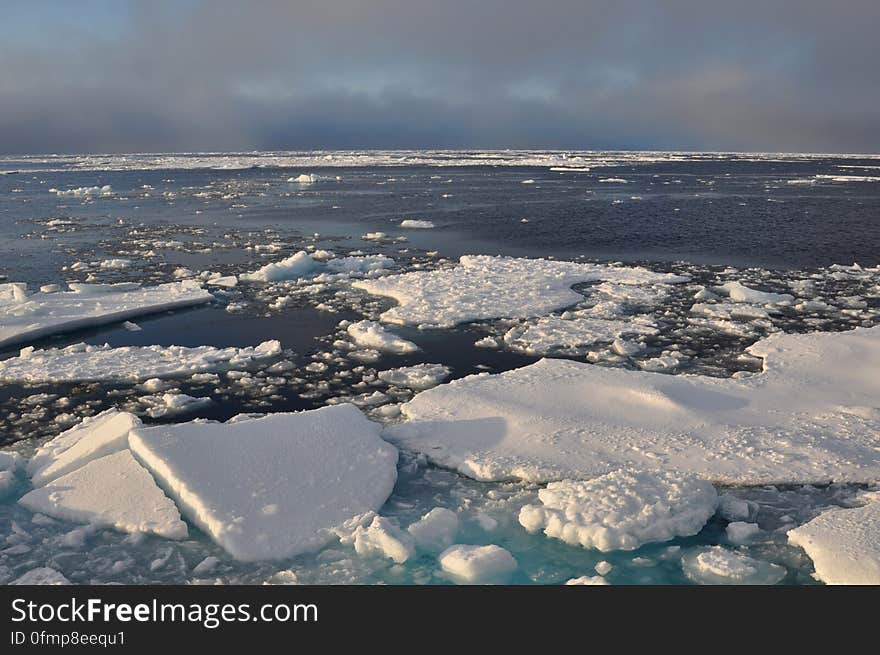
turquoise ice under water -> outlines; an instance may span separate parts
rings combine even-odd
[[[399,469],[399,480],[394,492],[380,513],[407,526],[435,507],[446,507],[459,513],[458,544],[497,544],[513,553],[519,568],[506,580],[513,584],[564,584],[569,578],[598,575],[594,567],[602,561],[612,565],[604,577],[611,584],[692,584],[682,570],[682,557],[707,546],[718,545],[785,568],[784,584],[813,584],[812,563],[801,550],[786,544],[785,530],[807,521],[827,506],[844,506],[858,489],[848,486],[718,489],[752,503],[752,520],[762,528],[746,545],[731,543],[724,530],[729,521],[716,514],[696,536],[645,545],[633,551],[600,552],[566,544],[539,534],[529,534],[516,521],[520,506],[536,500],[537,486],[518,483],[479,483],[454,473],[419,463],[417,459],[403,457]],[[276,562],[242,563],[234,560],[191,525],[189,538],[179,542],[143,535],[129,535],[36,516],[11,501],[28,487],[22,479],[0,506],[0,522],[6,542],[0,553],[0,582],[6,583],[28,570],[42,566],[54,567],[74,583],[186,584],[250,584],[275,583],[328,584],[450,584],[434,555],[422,552],[400,565],[379,556],[360,557],[352,546],[332,543],[318,553]],[[209,556],[220,561],[204,573],[193,570]]]
[[[227,275],[250,271],[309,246],[345,255],[360,251],[394,257],[401,271],[436,267],[462,253],[638,259],[655,270],[689,275],[694,284],[674,290],[659,306],[626,308],[627,315],[648,313],[663,320],[660,333],[645,340],[647,351],[606,364],[634,368],[639,360],[675,346],[688,357],[682,372],[726,376],[758,365],[739,358],[745,347],[770,331],[842,330],[878,323],[877,281],[827,267],[832,263],[878,264],[877,185],[849,183],[786,184],[830,172],[854,160],[793,158],[789,161],[711,157],[688,162],[628,163],[587,174],[549,174],[546,168],[369,168],[320,171],[331,180],[301,189],[284,181],[302,171],[281,169],[209,170],[45,171],[37,164],[0,178],[0,276],[36,285],[74,280],[165,282],[181,267]],[[241,285],[235,289],[216,289],[217,303],[200,309],[135,319],[142,331],[132,332],[118,324],[40,341],[38,348],[71,344],[252,346],[266,339],[280,339],[294,368],[270,395],[224,382],[218,386],[176,379],[171,387],[183,393],[214,398],[212,404],[166,420],[225,419],[239,412],[292,411],[322,406],[330,399],[363,392],[353,385],[371,371],[428,362],[451,366],[453,379],[481,371],[497,372],[529,364],[537,358],[523,353],[475,348],[474,342],[487,334],[504,334],[502,321],[441,330],[394,329],[423,348],[417,353],[364,363],[340,357],[338,320],[377,317],[392,301],[328,286],[276,307],[278,292]],[[683,573],[682,558],[705,547],[720,546],[785,568],[782,584],[812,584],[812,564],[803,551],[787,544],[785,532],[831,506],[846,506],[858,489],[854,486],[718,489],[752,502],[749,519],[761,528],[745,545],[732,543],[725,532],[729,520],[717,514],[696,536],[603,554],[528,532],[516,521],[521,505],[536,502],[538,486],[515,483],[481,483],[402,454],[396,490],[380,512],[404,528],[435,507],[447,507],[459,514],[458,544],[495,544],[510,551],[518,563],[509,583],[563,584],[567,579],[595,575],[598,562],[611,584],[677,584],[693,582]],[[8,583],[32,568],[51,566],[76,583],[356,583],[449,584],[434,555],[420,552],[400,566],[380,557],[358,555],[351,546],[333,542],[317,554],[258,564],[237,563],[192,525],[189,539],[178,542],[84,526],[32,514],[14,502],[30,488],[23,474],[0,496],[0,583]],[[82,382],[29,385],[0,384],[0,443],[24,453],[79,418],[116,405],[143,414],[142,391],[132,384]],[[811,296],[843,301],[834,313],[781,311],[763,321],[742,321],[740,334],[696,327],[687,321],[695,285],[713,286],[734,279],[773,292],[790,292],[792,284],[812,284]],[[77,198],[49,194],[47,189],[106,184],[114,188],[114,196]],[[400,221],[415,218],[433,220],[435,229],[401,231]],[[103,269],[90,263],[114,257],[130,259],[129,268]],[[409,241],[362,241],[363,234],[379,230]],[[397,403],[413,394],[379,385]],[[597,184],[605,177],[628,177],[628,185]],[[584,361],[585,351],[554,353]],[[313,362],[327,362],[326,370],[306,370]],[[0,352],[0,358],[16,354],[17,347]]]

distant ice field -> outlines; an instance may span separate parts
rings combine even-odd
[[[880,158],[863,155],[498,151],[369,151],[0,157],[0,441],[0,584],[37,579],[87,583],[373,583],[656,584],[814,584],[874,575],[879,568],[846,560],[876,558],[878,483],[872,448],[880,453],[880,409],[852,338],[880,328]],[[766,344],[788,344],[802,334],[806,392],[767,396]],[[244,496],[214,473],[217,466],[187,451],[189,434],[216,440],[236,460]],[[641,421],[645,444],[628,442],[598,462],[599,449],[651,402],[663,408],[666,423]],[[686,412],[674,390],[687,385],[742,396],[746,401]],[[632,396],[612,418],[572,396],[626,389]],[[280,485],[293,462],[315,475],[308,492]],[[543,372],[558,383],[543,400],[520,383]],[[368,498],[346,497],[331,476],[364,490],[363,479],[376,483]],[[116,429],[89,432],[90,418],[123,412]],[[803,403],[764,421],[765,408],[794,396]],[[496,416],[521,418],[514,431],[486,431]],[[35,452],[58,457],[51,474],[36,474]],[[307,517],[309,530],[294,534],[287,525],[290,516]],[[337,438],[314,447],[312,424]],[[195,302],[172,302],[165,296],[179,287]],[[578,410],[559,422],[548,414],[562,406]],[[736,458],[763,463],[748,476]],[[816,367],[839,364],[833,378]],[[810,334],[828,333],[819,350]],[[700,439],[699,458],[684,451]],[[860,547],[838,551],[846,539]]]

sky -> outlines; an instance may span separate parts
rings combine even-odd
[[[647,149],[880,153],[880,3],[876,0],[654,0],[178,0],[4,0],[0,32],[0,153],[209,151],[264,149],[434,148]]]

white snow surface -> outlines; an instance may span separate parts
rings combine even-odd
[[[526,505],[520,510],[519,523],[530,532],[542,531],[549,537],[560,539],[570,544],[604,551],[633,550],[646,543],[672,540],[676,537],[695,535],[715,512],[717,505],[717,493],[711,484],[697,478],[669,472],[652,473],[621,469],[587,481],[564,481],[552,482],[539,491],[540,505]]]
[[[69,283],[70,291],[58,293],[38,292],[27,296],[20,287],[0,291],[0,347],[40,338],[54,334],[121,321],[137,316],[188,306],[206,303],[214,298],[194,280],[183,280],[151,287],[141,287],[137,284],[129,283],[101,285],[95,284]]]
[[[348,334],[357,345],[367,348],[371,348],[383,352],[398,354],[407,354],[420,350],[417,345],[396,335],[377,322],[365,320],[350,324],[347,328]]]
[[[131,449],[175,500],[182,512],[236,559],[247,561],[285,558],[319,549],[334,537],[333,529],[365,512],[378,510],[389,496],[396,481],[397,450],[379,437],[380,426],[367,420],[355,406],[347,404],[296,413],[275,413],[261,418],[237,420],[223,424],[200,421],[134,429],[129,436]]]
[[[255,347],[235,348],[164,346],[129,346],[117,347],[90,345],[81,343],[62,348],[41,350],[23,349],[19,356],[0,361],[0,380],[32,382],[63,382],[85,380],[118,381],[132,382],[155,378],[186,376],[195,373],[247,366],[253,362],[273,358],[281,353],[281,344],[275,340],[264,342]]]
[[[862,507],[831,509],[799,527],[788,532],[789,542],[804,549],[813,562],[815,570],[815,577],[828,584],[859,585],[880,585],[880,501],[874,501]]]
[[[518,566],[514,557],[505,549],[496,545],[489,545],[481,546],[458,544],[446,549],[437,557],[442,569],[454,582],[462,584],[486,584],[504,581]]]
[[[684,282],[687,278],[670,274],[661,274],[637,267],[616,267],[607,265],[538,259],[467,255],[461,257],[457,266],[451,268],[413,272],[354,282],[353,286],[371,294],[392,297],[400,303],[381,315],[381,322],[429,327],[451,327],[459,323],[496,318],[526,318],[545,315],[583,300],[583,295],[573,290],[572,285],[582,282],[605,280],[625,284],[651,284]]]
[[[872,482],[880,478],[880,403],[880,328],[859,328],[842,333],[774,334],[748,348],[750,354],[764,358],[762,373],[737,379],[664,374],[596,366],[568,360],[546,359],[525,367],[498,374],[476,374],[424,391],[399,407],[407,421],[386,428],[386,437],[409,450],[423,453],[429,460],[481,481],[519,479],[535,482],[592,478],[622,467],[689,473],[720,484],[754,484],[822,482]]]
[[[174,504],[156,484],[149,472],[136,461],[129,450],[125,449],[90,461],[83,466],[27,493],[18,502],[29,510],[66,520],[110,527],[127,532],[150,532],[166,538],[179,539],[187,537],[187,528]]]
[[[42,445],[28,463],[27,470],[35,487],[39,487],[56,478],[71,472],[90,461],[127,448],[129,431],[141,423],[137,417],[129,413],[111,409],[86,419]]]

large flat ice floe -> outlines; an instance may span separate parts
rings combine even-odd
[[[128,432],[141,423],[137,417],[127,412],[120,412],[112,409],[86,419],[40,446],[28,463],[27,470],[35,486],[41,486],[60,476],[70,473],[92,460],[128,448]]]
[[[429,327],[451,327],[460,323],[497,318],[526,318],[544,315],[582,301],[584,296],[570,288],[575,284],[593,281],[608,281],[620,284],[653,285],[684,282],[687,278],[670,274],[656,273],[640,267],[615,267],[609,265],[533,259],[485,256],[463,256],[456,267],[427,271],[419,271],[354,282],[353,286],[371,294],[395,298],[400,303],[382,314],[381,322]]]
[[[521,479],[536,482],[596,477],[622,467],[683,472],[717,483],[744,484],[824,482],[871,482],[880,478],[880,375],[880,328],[861,328],[844,333],[774,334],[747,349],[764,360],[762,373],[739,379],[663,374],[602,367],[573,361],[546,359],[522,368],[494,375],[482,374],[456,380],[421,393],[400,408],[407,421],[387,428],[385,436],[407,449],[422,453],[434,462],[479,480]]]
[[[827,584],[857,585],[862,584],[880,585],[880,499],[858,508],[843,508],[828,510],[809,522],[787,533],[789,542],[804,549],[813,562],[815,569],[815,577]]]
[[[526,505],[520,510],[519,523],[530,532],[542,530],[546,535],[574,545],[606,551],[636,549],[645,543],[669,540],[679,536],[690,536],[699,532],[717,508],[717,493],[709,482],[676,473],[649,473],[626,470],[618,470],[588,481],[566,481],[552,482],[539,492],[540,505]]]
[[[284,558],[319,549],[334,537],[333,530],[359,514],[380,509],[390,494],[396,481],[397,450],[379,437],[380,426],[367,420],[354,405],[339,405],[306,412],[272,414],[262,418],[239,420],[223,424],[202,422],[137,428],[129,436],[131,449],[175,500],[182,512],[235,558],[246,561]]]
[[[37,350],[24,348],[19,356],[0,361],[0,380],[32,382],[64,382],[86,380],[135,382],[153,378],[178,377],[202,372],[244,367],[258,361],[278,356],[282,352],[279,341],[266,341],[255,347],[237,348],[217,348],[210,346],[189,347],[173,346],[133,346],[117,347],[76,344],[64,348]]]
[[[150,287],[141,287],[135,283],[112,284],[90,284],[70,283],[68,292],[47,293],[39,292],[28,295],[23,285],[15,283],[0,284],[0,347],[36,339],[59,333],[121,321],[137,316],[183,307],[207,303],[214,297],[192,279]]]
[[[126,532],[150,532],[166,538],[179,539],[187,536],[187,528],[174,504],[156,484],[149,472],[136,462],[129,450],[125,449],[90,461],[83,466],[27,493],[18,502],[31,511],[67,520],[114,528]]]

